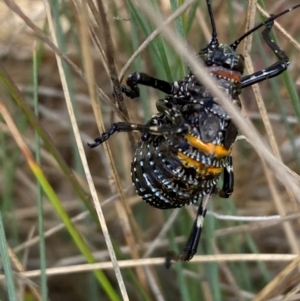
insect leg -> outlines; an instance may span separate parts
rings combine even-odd
[[[228,159],[229,161],[229,162],[228,166],[225,167],[223,173],[224,177],[223,180],[223,184],[222,188],[219,192],[219,196],[225,198],[227,198],[232,194],[234,186],[234,177],[232,161],[232,157],[230,155]]]
[[[190,233],[190,235],[186,243],[182,254],[179,255],[172,252],[167,252],[165,267],[169,268],[172,260],[175,261],[187,261],[191,260],[197,251],[198,246],[201,235],[202,230],[205,216],[206,215],[208,202],[214,190],[215,186],[213,188],[212,186],[210,193],[207,194],[202,197],[198,208],[197,215],[197,216],[193,224],[192,229]]]
[[[278,61],[265,69],[243,77],[241,83],[241,89],[251,85],[255,84],[259,82],[276,76],[280,74],[287,69],[289,63],[289,59],[284,51],[280,49],[280,48],[270,36],[270,31],[274,24],[274,20],[272,20],[266,24],[266,28],[262,31],[262,35],[264,40],[268,45],[278,59]]]
[[[185,122],[181,111],[177,109],[174,105],[174,98],[172,97],[166,97],[166,98],[158,100],[156,104],[157,110],[162,113],[171,121],[173,125],[177,125],[184,124]]]
[[[176,127],[164,126],[148,125],[144,125],[132,123],[123,122],[119,122],[117,123],[113,123],[107,131],[102,134],[103,135],[94,139],[94,143],[88,143],[89,148],[93,148],[101,144],[107,140],[108,140],[110,136],[114,134],[116,132],[130,132],[137,131],[145,134],[146,133],[154,135],[165,135],[179,133],[183,133],[187,131],[188,131],[188,129],[185,124],[182,124]]]
[[[141,73],[135,72],[129,76],[126,82],[129,88],[123,85],[121,86],[122,88],[122,92],[127,96],[131,98],[139,97],[139,89],[137,85],[139,84],[151,87],[159,90],[167,94],[171,94],[173,89],[173,85],[170,83],[150,76],[144,73]]]

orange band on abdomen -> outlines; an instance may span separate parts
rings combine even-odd
[[[177,155],[180,160],[185,167],[187,167],[194,168],[198,174],[203,175],[212,175],[210,174],[216,175],[221,173],[223,168],[221,167],[213,167],[207,166],[187,156],[180,152],[178,152]]]
[[[229,156],[231,153],[231,148],[227,150],[224,146],[218,145],[216,145],[212,143],[205,143],[201,140],[189,134],[186,134],[185,137],[190,145],[196,148],[206,154],[215,155],[216,157],[220,157]]]

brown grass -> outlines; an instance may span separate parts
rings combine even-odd
[[[32,53],[34,48],[44,47],[38,71],[40,115],[39,121],[89,197],[93,195],[98,214],[102,215],[95,199],[99,199],[112,241],[122,252],[120,268],[131,267],[141,285],[151,300],[181,300],[177,267],[167,271],[162,267],[164,253],[172,245],[165,235],[173,230],[180,248],[184,239],[179,234],[188,235],[192,221],[183,208],[174,218],[141,202],[131,188],[130,167],[132,148],[138,137],[119,133],[113,136],[106,151],[101,147],[94,150],[87,149],[86,145],[113,121],[130,119],[135,122],[144,123],[141,101],[124,99],[126,108],[120,112],[119,106],[112,97],[112,91],[118,89],[118,77],[129,75],[126,66],[132,52],[125,51],[132,46],[128,9],[125,2],[116,0],[117,15],[105,1],[106,26],[102,16],[96,12],[84,14],[83,6],[92,4],[86,0],[80,10],[76,1],[66,1],[66,10],[61,12],[62,28],[66,48],[62,53],[52,46],[46,45],[44,37],[54,42],[53,33],[49,32],[46,11],[42,2],[24,0],[15,2],[37,28],[31,28],[16,13],[16,9],[0,2],[0,48],[1,62],[32,108]],[[258,154],[254,149],[266,148],[253,140],[249,143],[244,139],[237,141],[234,149],[235,189],[233,196],[236,212],[228,211],[227,200],[215,201],[214,210],[222,214],[260,217],[281,215],[285,222],[278,220],[253,221],[245,225],[235,222],[218,222],[218,229],[214,233],[211,252],[205,252],[209,239],[204,235],[199,253],[190,264],[183,265],[183,274],[186,280],[200,284],[201,300],[213,300],[213,288],[203,262],[216,261],[220,270],[219,285],[222,289],[222,300],[300,300],[297,295],[299,258],[293,254],[299,254],[299,223],[298,219],[299,195],[294,194],[299,178],[291,176],[293,181],[287,180],[290,175],[280,162],[298,174],[299,170],[286,129],[282,121],[282,113],[274,100],[269,82],[263,82],[255,92],[250,87],[243,92],[243,119],[251,120],[273,155],[280,161],[269,162],[265,151]],[[100,265],[84,265],[85,261],[76,248],[51,206],[44,199],[44,218],[46,237],[49,294],[50,300],[84,300],[91,297],[93,291],[90,282],[92,278],[87,276],[90,269],[106,269],[107,276],[117,289],[118,283],[111,265],[103,234],[85,211],[86,209],[49,151],[41,145],[42,169],[70,216],[74,218],[77,227],[97,259]],[[13,136],[5,122],[1,120],[0,125],[5,147],[1,153],[3,164],[0,174],[0,192],[3,197],[2,213],[5,221],[7,241],[22,261],[28,251],[24,265],[27,271],[39,269],[39,255],[37,230],[31,238],[29,234],[37,225],[36,194],[36,182],[21,153],[12,157],[17,148]],[[240,1],[233,1],[234,18],[229,20],[228,8],[224,1],[213,1],[220,42],[229,42],[230,21],[235,27],[234,38],[244,31],[247,11]],[[187,40],[196,49],[205,44],[204,40],[209,38],[210,26],[206,19],[205,5],[201,5],[202,9],[198,10]],[[30,125],[21,123],[25,116],[2,88],[1,96],[19,128],[24,130],[23,139],[34,152],[34,130]],[[288,53],[291,62],[289,70],[293,83],[299,81],[299,47],[281,34],[277,34],[280,46]],[[277,19],[281,25],[295,40],[299,40],[299,10]],[[73,130],[78,126],[77,139],[81,137],[94,184],[96,189],[93,194],[90,181],[86,180],[78,153],[80,144],[74,142]],[[72,82],[76,120],[70,120],[62,83],[64,77]],[[296,116],[286,87],[281,80],[276,82],[287,116]],[[256,43],[247,60],[247,68],[263,69],[265,62]],[[148,45],[139,55],[144,72],[155,74],[154,66]],[[124,270],[122,274],[130,300],[145,300],[138,294],[136,285]],[[253,291],[248,291],[240,285],[237,273],[244,262],[252,282]],[[266,1],[266,12],[278,12],[291,6],[298,1]],[[69,58],[70,74],[66,76],[58,71],[56,56],[63,60]],[[265,262],[272,280],[266,283],[257,264],[247,264],[253,261]],[[155,112],[154,102],[160,97],[155,91],[147,90],[151,113]],[[290,127],[295,145],[299,145],[299,128],[297,119]],[[170,5],[162,0],[160,10],[166,18],[171,14]],[[247,236],[242,233],[250,233],[258,252],[253,254],[247,242]],[[38,284],[38,272],[32,271],[24,274]],[[157,243],[154,253],[142,258],[153,242]],[[121,23],[127,35],[125,39],[120,35],[117,22]],[[13,176],[9,177],[4,163],[12,165]],[[268,49],[264,48],[272,63],[275,59]],[[146,39],[139,30],[141,44]],[[295,295],[289,299],[284,299],[289,293]],[[228,262],[243,262],[240,266]],[[2,294],[5,301],[5,289],[3,285]],[[129,70],[133,72],[133,67],[129,64]],[[198,32],[203,29],[204,34]]]

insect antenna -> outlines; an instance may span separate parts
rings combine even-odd
[[[230,47],[234,50],[235,50],[242,40],[257,30],[261,27],[283,15],[292,11],[300,7],[300,4],[298,4],[294,6],[277,14],[278,15],[272,15],[264,21],[260,23],[245,33],[239,38],[231,44],[230,43]],[[207,2],[209,2],[208,0]]]
[[[217,37],[216,25],[215,22],[212,10],[211,1],[209,0],[206,1],[207,5],[208,11],[211,24],[212,28],[212,37],[210,42],[206,48],[213,48],[219,45],[219,43]]]

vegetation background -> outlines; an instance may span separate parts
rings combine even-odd
[[[158,30],[158,35],[141,50],[127,68],[123,68],[135,52],[157,27],[149,15],[148,5],[165,19],[181,5],[192,4],[169,27],[197,51],[206,45],[211,31],[205,1],[158,0],[146,1],[114,0],[109,1],[73,0],[45,1],[21,0],[17,1],[5,0],[0,3],[0,136],[0,193],[1,201],[0,238],[3,273],[0,277],[0,300],[129,300],[157,300],[299,300],[299,259],[292,254],[299,254],[299,197],[291,185],[298,182],[300,169],[299,140],[300,103],[298,99],[300,66],[299,45],[276,29],[278,43],[290,58],[289,70],[277,78],[262,82],[259,87],[263,102],[259,102],[259,95],[250,88],[245,89],[242,94],[243,118],[252,123],[260,134],[265,144],[242,137],[236,142],[233,153],[235,176],[235,190],[231,199],[226,200],[213,196],[197,255],[191,263],[174,263],[168,271],[163,265],[163,258],[167,250],[180,251],[189,233],[196,212],[192,206],[178,210],[160,211],[142,202],[132,187],[130,175],[130,163],[133,150],[139,135],[115,134],[109,141],[113,166],[107,156],[108,150],[102,146],[90,150],[86,145],[103,130],[99,108],[106,128],[113,122],[127,119],[144,124],[155,111],[155,101],[164,96],[153,89],[141,88],[141,98],[132,100],[125,97],[120,109],[112,95],[113,88],[118,92],[118,76],[122,83],[132,71],[142,71],[169,81],[182,78],[186,71],[186,64]],[[258,23],[264,18],[256,8],[255,1],[211,0],[220,42],[231,43],[244,32],[247,18]],[[262,40],[259,29],[254,35],[249,58],[256,70],[263,69],[277,60]],[[121,274],[127,290],[121,294],[122,282],[110,265],[110,257],[95,209],[98,197],[117,258],[122,266]],[[299,41],[299,9],[276,19],[292,38]],[[277,13],[299,3],[299,1],[267,1],[257,1],[269,13]],[[255,152],[256,147],[271,151],[278,159],[277,164],[266,165],[263,154]],[[92,178],[86,177],[85,155],[97,193],[90,192]],[[292,178],[281,176],[285,170],[280,160],[295,173]],[[93,272],[87,263],[100,263],[97,270]],[[248,41],[239,47],[240,52],[252,43]],[[62,60],[60,73],[56,58]],[[74,115],[70,116],[68,109],[71,105]],[[229,220],[236,215],[240,220]]]

